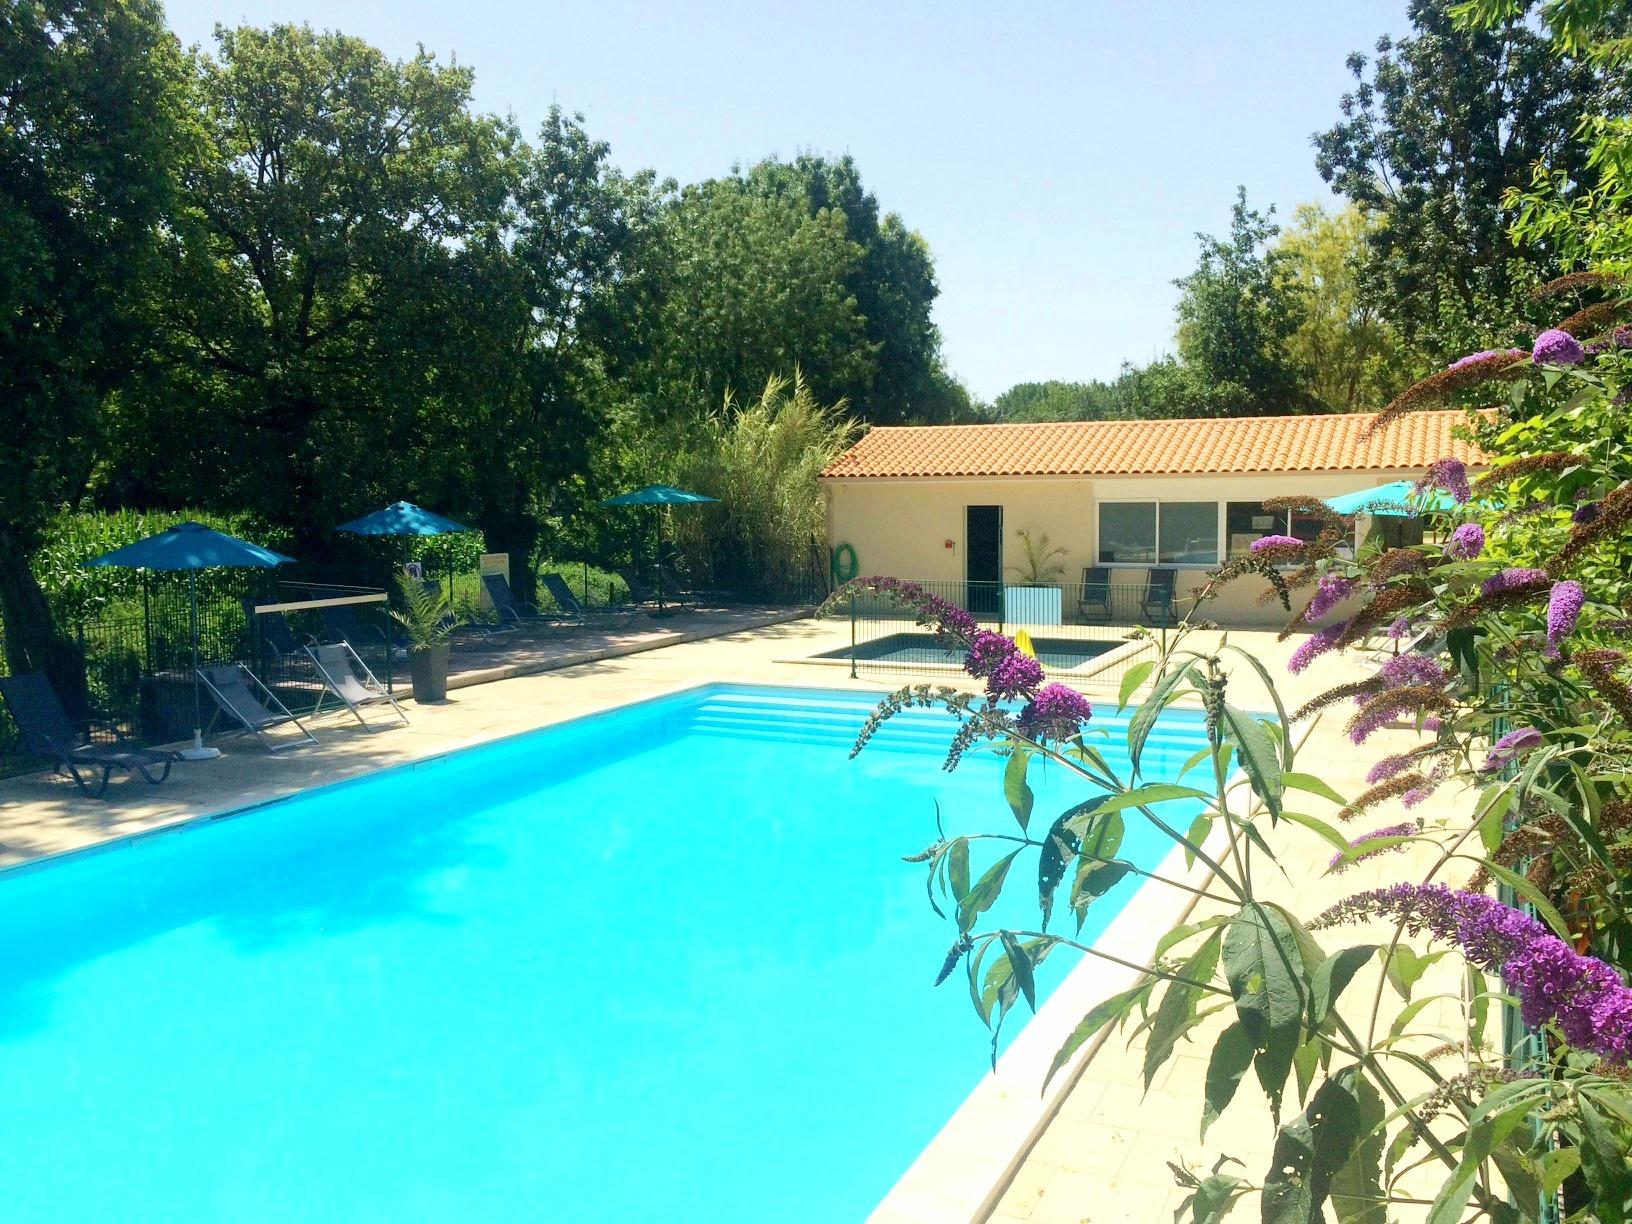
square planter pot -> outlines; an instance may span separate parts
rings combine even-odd
[[[1015,586],[1005,585],[1004,590],[1004,620],[1007,625],[1059,625],[1063,623],[1062,608],[1062,590],[1056,586]]]
[[[447,644],[428,649],[409,650],[409,666],[412,683],[413,698],[418,703],[434,702],[445,699],[447,691],[447,679],[451,649]]]

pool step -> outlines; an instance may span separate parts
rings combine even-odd
[[[707,696],[689,713],[688,722],[693,729],[712,734],[770,741],[851,745],[876,704],[870,697],[797,691],[784,694],[724,694]],[[943,710],[906,709],[888,720],[873,738],[877,747],[944,754],[954,731],[954,720]],[[1187,755],[1198,743],[1195,726],[1187,724],[1154,729],[1147,749],[1152,752],[1181,751]],[[1110,756],[1121,755],[1128,717],[1102,713],[1094,722],[1095,729],[1109,734],[1098,738]]]

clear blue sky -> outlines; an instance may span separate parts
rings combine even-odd
[[[535,129],[552,101],[585,114],[590,134],[609,141],[618,164],[693,181],[769,155],[808,150],[852,153],[879,201],[924,235],[933,250],[942,293],[936,312],[950,369],[986,399],[1018,381],[1112,377],[1124,360],[1142,362],[1171,347],[1176,278],[1194,266],[1194,231],[1223,232],[1236,185],[1285,216],[1300,201],[1332,199],[1314,168],[1309,136],[1336,121],[1350,50],[1370,51],[1379,34],[1406,32],[1405,0],[1107,3],[887,3],[724,0],[642,4],[621,0],[168,0],[169,21],[184,42],[208,42],[215,23],[299,21],[364,37],[394,55],[411,54],[417,43],[475,68],[477,104]]]

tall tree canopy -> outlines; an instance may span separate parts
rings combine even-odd
[[[168,207],[179,143],[183,75],[179,47],[165,29],[159,5],[145,0],[48,0],[0,7],[0,333],[0,420],[7,456],[0,486],[0,609],[8,666],[14,671],[44,669],[70,699],[83,700],[84,682],[74,649],[57,630],[28,563],[50,511],[77,496],[91,470],[104,398],[121,384],[144,344],[142,318],[131,306],[151,266],[157,224]]]
[[[1456,25],[1449,0],[1413,0],[1408,9],[1415,33],[1403,39],[1380,38],[1373,61],[1358,53],[1348,59],[1357,87],[1342,99],[1343,120],[1314,138],[1317,168],[1333,189],[1383,221],[1369,235],[1372,252],[1362,289],[1369,305],[1397,327],[1406,343],[1444,360],[1488,345],[1491,312],[1511,319],[1515,287],[1554,275],[1556,256],[1545,246],[1514,248],[1506,233],[1515,216],[1503,199],[1508,190],[1527,186],[1538,160],[1575,182],[1590,183],[1598,177],[1577,128],[1588,115],[1625,113],[1627,83],[1624,74],[1603,71],[1552,43],[1534,21],[1535,0],[1507,5],[1499,20],[1476,30]]]
[[[329,526],[396,485],[398,462],[437,352],[437,322],[429,304],[445,305],[451,267],[461,246],[496,231],[509,195],[512,133],[507,125],[469,113],[470,71],[438,65],[427,53],[399,63],[354,37],[284,25],[217,31],[217,54],[198,61],[197,84],[203,147],[189,171],[169,250],[168,274],[152,287],[165,345],[161,366],[132,402],[122,439],[126,455],[145,458],[146,476],[162,495],[254,510],[294,530],[297,549],[321,555]]]
[[[835,159],[806,154],[788,162],[771,159],[725,177],[685,188],[664,212],[665,303],[656,334],[660,343],[647,391],[660,412],[684,405],[693,419],[718,407],[728,391],[740,398],[757,393],[768,379],[797,369],[819,401],[847,400],[855,416],[873,423],[950,420],[969,415],[968,395],[945,372],[931,310],[938,292],[928,245],[895,214],[884,214],[849,156]]]
[[[1182,291],[1178,307],[1178,350],[1186,371],[1199,386],[1208,406],[1207,416],[1271,415],[1308,409],[1308,372],[1289,347],[1290,338],[1304,322],[1307,310],[1301,287],[1287,273],[1288,253],[1269,244],[1279,231],[1267,216],[1247,207],[1245,188],[1238,190],[1227,239],[1198,233],[1201,250],[1195,271],[1177,282]]]
[[[1285,342],[1292,361],[1308,373],[1308,393],[1327,411],[1354,412],[1379,409],[1415,377],[1429,371],[1403,343],[1395,329],[1360,290],[1369,253],[1369,240],[1381,223],[1353,204],[1331,214],[1315,203],[1298,207],[1292,225],[1281,233],[1275,247],[1285,257],[1280,272],[1299,288],[1304,317]]]
[[[445,504],[465,507],[482,530],[489,548],[515,557],[512,574],[518,597],[533,599],[531,557],[560,489],[588,470],[613,425],[622,394],[617,382],[649,352],[649,325],[658,281],[652,264],[662,197],[668,188],[647,171],[629,177],[610,164],[610,146],[587,136],[580,117],[552,108],[533,145],[519,145],[514,157],[515,197],[506,232],[471,243],[454,260],[454,277],[425,325],[441,328],[440,359],[421,410],[419,471]]]

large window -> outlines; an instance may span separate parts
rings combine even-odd
[[[1099,508],[1099,562],[1104,565],[1124,564],[1149,565],[1156,560],[1156,536],[1157,504],[1153,502],[1129,502],[1125,503],[1100,503]]]
[[[1165,565],[1213,565],[1218,563],[1218,508],[1216,502],[1162,502],[1159,507],[1159,561]]]
[[[1257,502],[1231,502],[1226,505],[1225,526],[1229,557],[1234,558],[1247,553],[1255,540],[1269,535],[1289,535],[1309,543],[1318,538],[1324,524],[1319,516],[1267,508]],[[1352,526],[1347,544],[1353,548]]]
[[[1217,502],[1146,502],[1103,502],[1099,504],[1099,565],[1215,565],[1219,560]]]

